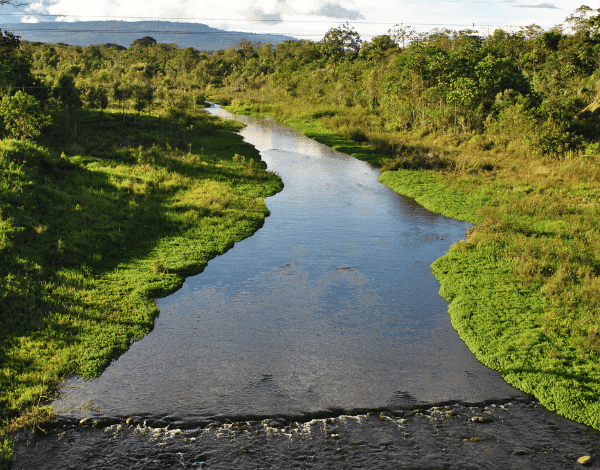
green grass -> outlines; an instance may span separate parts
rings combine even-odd
[[[378,118],[368,110],[312,105],[302,98],[281,97],[284,101],[259,102],[256,92],[250,99],[239,95],[228,109],[279,118],[317,140],[382,168],[380,180],[400,194],[411,197],[426,208],[444,215],[478,224],[468,232],[466,240],[452,246],[448,254],[432,263],[433,273],[441,283],[440,295],[450,302],[449,313],[453,327],[480,362],[500,372],[508,383],[535,397],[548,409],[600,430],[600,188],[600,155],[592,151],[560,160],[479,145],[479,139],[450,132],[425,135],[413,132],[384,132],[371,130],[369,120]]]
[[[263,199],[282,189],[281,179],[265,171],[258,152],[235,133],[242,125],[202,115],[185,119],[178,123],[158,117],[122,115],[87,111],[79,114],[76,136],[73,127],[66,130],[59,114],[56,124],[37,145],[13,140],[0,141],[0,387],[0,411],[3,423],[0,441],[0,467],[11,459],[11,445],[6,433],[24,425],[33,426],[52,417],[43,406],[65,376],[78,373],[89,379],[98,376],[106,366],[149,332],[158,313],[154,300],[180,288],[185,277],[201,272],[209,260],[259,229],[268,213]]]
[[[380,177],[380,181],[388,186],[398,193],[411,198],[429,210],[446,216],[476,224],[481,222],[481,218],[477,213],[477,209],[490,204],[490,197],[486,192],[484,186],[480,186],[480,192],[466,196],[464,192],[453,188],[449,188],[438,175],[418,170],[399,170],[384,172]]]
[[[532,221],[522,216],[513,220],[513,227],[506,227],[503,233],[498,230],[498,221],[492,222],[489,208],[481,210],[490,199],[458,192],[440,177],[423,171],[400,170],[383,173],[380,179],[397,192],[414,198],[427,209],[470,222],[484,222],[481,226],[471,229],[466,241],[453,245],[449,253],[432,264],[433,273],[441,284],[440,295],[450,303],[449,312],[452,324],[462,339],[481,363],[500,372],[504,379],[516,388],[537,398],[543,406],[564,416],[600,430],[600,369],[597,356],[581,348],[580,335],[566,336],[553,334],[549,330],[549,312],[563,308],[559,301],[550,299],[543,293],[548,284],[541,279],[532,279],[514,272],[533,261],[518,258],[517,251],[533,245],[552,246],[554,224],[549,221]],[[508,207],[496,213],[508,219]],[[528,230],[526,236],[518,236],[517,228]],[[442,196],[445,191],[449,196],[445,201]],[[560,260],[551,260],[560,265]],[[506,203],[512,206],[516,201]]]

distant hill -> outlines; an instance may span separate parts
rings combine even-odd
[[[244,38],[253,42],[269,43],[276,45],[288,40],[297,39],[289,36],[226,31],[210,27],[204,24],[160,21],[142,21],[136,22],[114,21],[82,21],[80,22],[71,22],[15,23],[0,25],[0,29],[14,32],[26,41],[50,43],[63,43],[71,45],[88,46],[94,44],[100,44],[111,43],[129,47],[134,40],[146,36],[151,36],[160,43],[177,44],[180,48],[189,47],[204,51],[213,51],[235,46]]]

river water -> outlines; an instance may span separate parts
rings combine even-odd
[[[537,426],[539,438],[548,442],[548,427],[562,431],[559,445],[553,447],[542,468],[571,464],[580,453],[591,452],[598,439],[589,429],[546,412],[477,361],[451,327],[445,301],[438,296],[439,286],[429,266],[463,236],[471,225],[428,212],[378,182],[379,170],[320,144],[271,119],[233,116],[217,107],[209,112],[246,123],[242,137],[259,149],[270,170],[280,175],[286,187],[266,202],[271,213],[260,230],[208,264],[203,273],[187,279],[181,290],[157,302],[160,312],[153,330],[93,381],[71,378],[62,389],[62,397],[53,404],[58,416],[57,429],[48,437],[20,435],[15,468],[271,468],[350,465],[349,451],[358,467],[381,468],[403,459],[415,468],[435,468],[434,460],[446,468],[476,463],[484,468],[492,461],[536,465],[537,458],[524,441]],[[489,448],[494,439],[509,446]],[[34,439],[40,453],[25,444]],[[413,437],[415,432],[429,436],[425,439]],[[574,432],[587,438],[570,439]]]

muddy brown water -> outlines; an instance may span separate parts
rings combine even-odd
[[[235,116],[215,107],[210,112],[247,123],[241,134],[260,151],[270,170],[279,173],[286,187],[266,202],[271,214],[261,229],[212,261],[200,275],[189,278],[178,292],[157,302],[160,312],[154,330],[108,367],[99,378],[88,382],[74,376],[63,385],[61,398],[53,403],[57,416],[56,428],[47,435],[20,433],[14,468],[386,468],[403,465],[408,468],[559,468],[571,468],[582,455],[595,455],[600,441],[592,430],[547,412],[503,381],[499,374],[478,363],[450,325],[446,302],[438,296],[439,285],[428,267],[462,237],[470,225],[426,211],[378,182],[378,169],[322,145],[271,119]]]

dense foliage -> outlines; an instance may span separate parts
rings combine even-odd
[[[4,83],[40,98],[54,96],[67,108],[77,109],[77,100],[70,93],[68,80],[72,79],[84,104],[92,108],[111,105],[131,106],[140,111],[167,109],[176,114],[202,104],[205,94],[222,87],[234,90],[255,90],[273,96],[300,96],[310,104],[351,108],[358,114],[369,116],[368,130],[374,132],[411,130],[423,133],[452,132],[456,135],[469,136],[483,147],[500,146],[525,154],[537,153],[558,157],[584,150],[598,138],[597,93],[600,40],[597,12],[582,6],[569,20],[572,32],[566,35],[560,28],[544,32],[534,25],[517,32],[496,31],[485,38],[470,30],[439,30],[423,35],[408,29],[397,29],[366,42],[347,24],[330,30],[320,42],[288,41],[275,47],[243,41],[237,47],[207,55],[191,48],[179,49],[176,45],[159,44],[151,37],[139,38],[127,49],[111,45],[83,47],[26,43],[2,78]],[[14,37],[4,36],[3,48],[15,47]],[[351,121],[343,123],[350,133],[359,124]],[[27,71],[32,66],[37,79]]]

